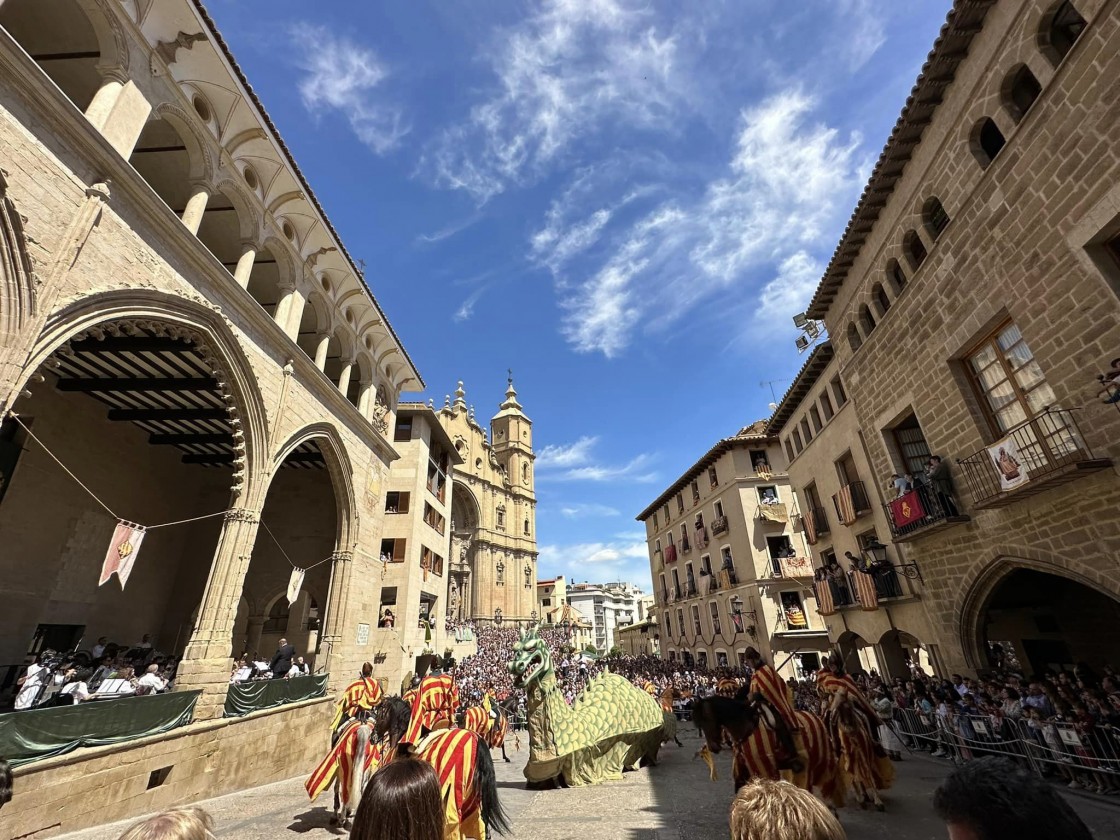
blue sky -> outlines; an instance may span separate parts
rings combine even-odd
[[[495,413],[511,366],[522,403],[536,426],[540,575],[597,581],[623,578],[650,586],[644,534],[634,517],[716,440],[769,413],[770,380],[779,397],[800,365],[791,316],[805,308],[950,5],[949,0],[697,0],[691,3],[620,0],[293,2],[286,0],[209,0],[210,11],[353,255],[367,263],[367,279],[439,404],[461,378],[480,418]]]

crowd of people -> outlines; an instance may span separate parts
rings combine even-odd
[[[87,701],[164,692],[171,688],[179,660],[154,649],[150,635],[144,635],[140,642],[130,646],[122,645],[101,636],[90,651],[75,651],[63,654],[48,650],[41,652],[18,680],[14,708],[18,711],[46,705],[68,705]]]

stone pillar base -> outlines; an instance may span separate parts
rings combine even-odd
[[[179,666],[176,677],[175,690],[203,690],[196,705],[194,715],[194,720],[206,720],[220,718],[223,714],[232,662],[229,657],[223,658],[183,660]]]

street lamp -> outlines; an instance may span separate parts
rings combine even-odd
[[[871,536],[860,552],[869,556],[872,562],[880,565],[886,561],[887,553],[887,546],[882,544],[875,536]]]

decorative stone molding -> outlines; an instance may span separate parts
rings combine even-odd
[[[183,49],[192,49],[195,43],[208,40],[205,33],[199,33],[189,34],[180,30],[173,41],[158,41],[154,49],[154,54],[159,56],[166,66],[175,63],[178,50]]]

